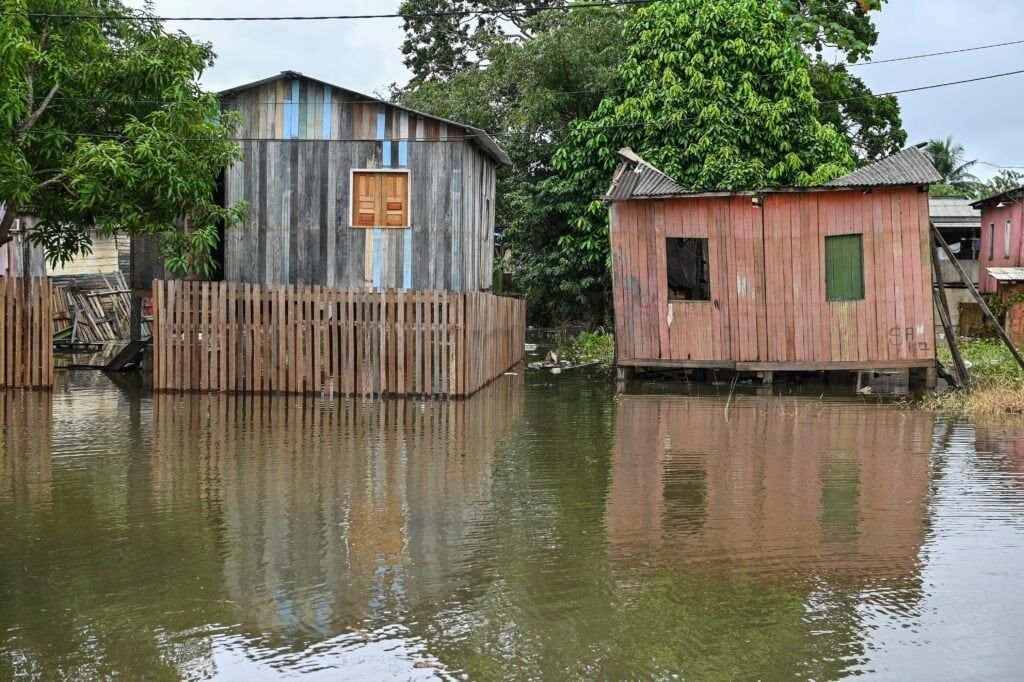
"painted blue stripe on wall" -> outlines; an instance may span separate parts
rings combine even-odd
[[[412,289],[412,272],[413,244],[412,229],[405,229],[403,232],[404,243],[403,270],[403,285],[405,289]]]
[[[332,125],[332,87],[324,85],[323,123],[322,139],[326,140],[331,139]]]
[[[382,270],[383,248],[383,230],[379,228],[374,228],[374,235],[373,274],[373,287],[378,290],[382,288]]]
[[[405,139],[398,142],[398,166],[401,168],[408,168],[408,143]]]
[[[300,81],[296,78],[292,83],[290,129],[287,136],[291,139],[297,139],[299,128],[299,111],[300,89]]]

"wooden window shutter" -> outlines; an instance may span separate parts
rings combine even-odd
[[[352,226],[357,227],[386,227],[401,228],[409,226],[409,188],[408,173],[400,172],[357,171],[353,175],[353,207]]]
[[[409,225],[408,218],[408,175],[404,173],[387,173],[381,183],[383,193],[382,202],[384,215],[382,225],[388,227],[405,227]]]
[[[825,256],[826,298],[830,301],[840,301],[859,300],[864,298],[863,250],[861,233],[847,235],[825,237]]]
[[[378,200],[380,192],[380,183],[379,174],[358,172],[353,175],[353,226],[362,227],[373,227],[378,225],[377,218],[378,212]]]

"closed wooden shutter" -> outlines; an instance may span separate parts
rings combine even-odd
[[[383,196],[384,218],[382,224],[388,227],[404,227],[408,225],[408,175],[404,173],[389,173],[384,175],[382,184]]]
[[[361,227],[373,227],[377,225],[379,186],[379,175],[375,173],[354,173],[353,225]]]
[[[863,252],[861,234],[839,235],[825,238],[825,246],[826,297],[830,301],[840,301],[859,300],[864,298]]]
[[[404,172],[386,172],[360,171],[353,174],[353,209],[352,226],[357,227],[391,227],[400,228],[409,226],[409,189],[408,174]]]

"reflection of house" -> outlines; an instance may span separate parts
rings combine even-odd
[[[749,192],[694,192],[683,187],[627,149],[605,198],[611,205],[611,239],[618,365],[629,367],[713,367],[753,371],[817,371],[890,368],[935,368],[935,344],[927,186],[941,179],[921,149],[910,148],[820,187],[774,188]]]
[[[521,410],[521,378],[501,378],[467,401],[438,402],[384,401],[377,402],[300,400],[266,396],[243,402],[227,396],[155,396],[152,483],[156,497],[216,509],[224,537],[224,590],[238,606],[244,630],[288,636],[309,632],[346,632],[351,626],[374,627],[377,617],[415,599],[434,600],[452,587],[452,569],[469,550],[465,542],[481,505],[490,498],[494,452]]]
[[[722,404],[689,398],[622,396],[616,406],[616,436],[611,488],[606,507],[612,555],[623,560],[700,566],[778,576],[837,574],[859,578],[900,578],[915,575],[923,541],[933,419],[927,412],[895,410],[884,406],[784,401],[780,399],[742,399],[725,411]]]

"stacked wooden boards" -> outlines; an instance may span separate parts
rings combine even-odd
[[[405,291],[399,290],[372,291],[311,286],[264,287],[250,284],[173,281],[154,282],[154,385],[156,390],[258,393],[303,393],[375,396],[380,395],[469,396],[523,359],[525,338],[525,305],[522,301],[474,292]]]
[[[5,277],[0,279],[0,389],[41,389],[53,387],[53,339],[51,323],[51,283],[46,277],[28,278]]]

